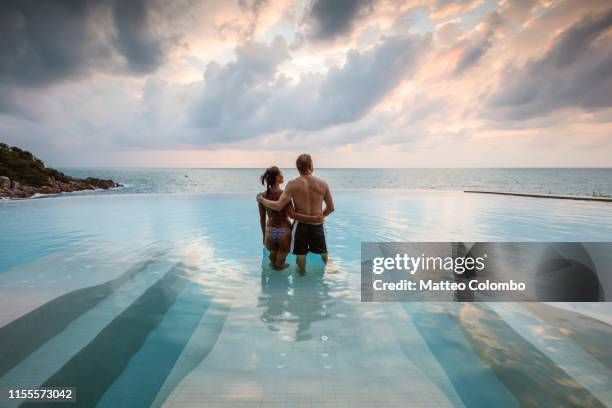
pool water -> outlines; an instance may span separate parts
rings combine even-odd
[[[459,303],[360,303],[360,244],[365,241],[612,241],[612,219],[609,204],[429,191],[344,190],[335,195],[337,211],[326,221],[331,263],[325,266],[316,256],[309,256],[306,276],[297,275],[293,266],[283,271],[272,271],[266,263],[254,194],[158,194],[81,196],[0,202],[0,351],[0,389],[75,386],[78,401],[72,407],[313,406],[420,406],[425,407],[612,406],[612,351],[610,345],[612,310],[611,304]],[[0,406],[20,405],[2,395]],[[39,402],[21,406],[42,406]]]

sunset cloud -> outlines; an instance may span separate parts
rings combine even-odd
[[[336,1],[314,0],[308,9],[303,21],[307,31],[307,36],[316,40],[333,40],[342,35],[349,33],[354,27],[354,25],[359,18],[366,16],[372,12],[376,4],[376,0],[340,0]]]
[[[611,165],[612,149],[612,11],[608,1],[349,0],[328,2],[317,0],[237,0],[232,2],[135,0],[89,0],[78,2],[55,0],[8,0],[0,3],[0,141],[29,148],[55,165],[156,165],[156,161],[181,165],[186,157],[218,161],[222,156],[228,166],[241,165],[253,151],[269,160],[262,150],[288,156],[307,149],[320,156],[327,165],[345,165],[358,158],[362,166],[438,166],[523,165],[527,157],[549,165]]]
[[[612,28],[612,9],[602,14],[588,15],[553,38],[551,47],[539,58],[530,61],[522,68],[509,67],[502,80],[502,86],[492,96],[489,102],[490,107],[502,110],[504,116],[518,120],[543,115],[562,108],[575,107],[584,110],[595,110],[612,106],[612,36],[610,32]]]
[[[352,49],[348,51],[342,65],[332,66],[323,74],[305,73],[294,81],[282,74],[279,69],[280,64],[291,58],[287,45],[281,37],[277,37],[270,45],[250,43],[236,49],[236,59],[222,66],[212,61],[205,70],[202,96],[195,104],[192,114],[193,123],[202,131],[191,142],[196,144],[211,141],[230,141],[250,138],[263,134],[292,130],[316,131],[335,125],[356,121],[365,115],[402,81],[409,78],[417,69],[422,56],[427,50],[431,42],[430,36],[407,35],[384,38],[371,48],[359,51]]]

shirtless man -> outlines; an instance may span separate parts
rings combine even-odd
[[[327,182],[312,175],[314,169],[311,157],[307,154],[302,154],[297,158],[296,163],[300,176],[288,182],[284,191],[277,201],[268,200],[259,195],[256,200],[271,210],[281,211],[292,199],[296,212],[307,215],[321,216],[321,221],[335,210],[330,189]],[[328,257],[323,223],[307,223],[295,221],[292,228],[292,250],[297,258],[296,262],[300,273],[304,275],[306,266],[306,256],[308,252],[319,253],[326,264]],[[323,210],[323,201],[326,205]]]

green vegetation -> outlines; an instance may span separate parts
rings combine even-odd
[[[593,191],[592,195],[593,197],[606,198],[612,198],[612,196],[604,194],[603,194],[599,191]]]
[[[68,182],[70,178],[61,172],[51,168],[47,168],[44,163],[30,152],[21,149],[17,147],[11,147],[4,143],[0,143],[0,176],[6,176],[12,180],[31,186],[40,187],[49,184],[49,178],[64,182]]]

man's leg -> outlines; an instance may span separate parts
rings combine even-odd
[[[293,250],[293,254],[296,255],[296,262],[300,275],[304,275],[306,270],[306,256],[308,252],[308,228],[306,224],[295,222],[293,228],[293,244],[292,246]]]
[[[315,225],[310,228],[312,229],[310,239],[311,237],[311,241],[309,247],[311,251],[320,255],[323,262],[327,265],[328,259],[328,255],[326,241],[324,225]]]
[[[304,275],[306,270],[306,255],[296,255],[296,262],[298,269],[299,273],[302,275]]]

